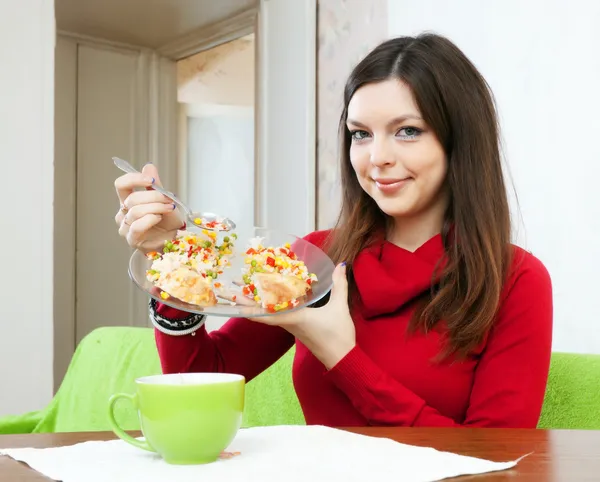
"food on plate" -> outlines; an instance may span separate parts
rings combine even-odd
[[[219,218],[215,220],[209,220],[199,217],[198,217],[193,220],[195,225],[200,227],[209,229],[217,231],[229,231],[230,226],[225,223],[223,218]]]
[[[296,254],[292,250],[289,243],[279,247],[266,247],[262,245],[263,238],[258,237],[251,240],[250,245],[245,254],[245,263],[243,271],[243,286],[242,291],[245,296],[252,299],[271,312],[275,312],[295,307],[300,303],[299,299],[310,293],[312,284],[318,281],[317,276],[309,272],[304,262],[298,259]]]
[[[171,296],[187,303],[200,306],[212,306],[218,303],[213,288],[219,288],[220,283],[216,281],[223,272],[225,268],[231,264],[230,258],[233,254],[233,242],[234,236],[225,236],[219,245],[216,233],[203,230],[199,234],[184,230],[179,230],[173,240],[166,241],[162,252],[151,252],[146,255],[153,262],[146,273],[146,278],[162,291],[160,297],[166,300]]]
[[[161,298],[167,299],[172,296],[186,303],[202,306],[214,306],[217,302],[216,297],[214,293],[211,278],[205,277],[193,269],[181,265],[180,267],[172,271],[167,272],[155,281],[155,285],[161,289]]]

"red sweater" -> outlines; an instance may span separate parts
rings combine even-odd
[[[419,332],[409,336],[406,330],[416,297],[429,289],[436,262],[443,256],[442,238],[438,234],[413,253],[386,242],[360,252],[353,267],[362,303],[352,314],[356,327],[357,346],[328,372],[305,346],[282,328],[265,325],[240,318],[229,319],[221,329],[208,333],[203,326],[194,335],[172,336],[156,330],[157,345],[164,373],[216,371],[243,374],[248,381],[266,369],[296,343],[296,352],[293,367],[293,381],[307,424],[320,424],[333,427],[374,425],[421,426],[536,427],[544,398],[551,352],[553,310],[551,280],[543,264],[531,254],[515,246],[515,269],[505,288],[496,322],[483,344],[467,360],[438,362],[431,360],[440,350],[440,329],[425,334]],[[157,312],[168,317],[182,317],[186,314],[160,304]],[[316,232],[304,238],[319,246],[324,242],[327,232]]]

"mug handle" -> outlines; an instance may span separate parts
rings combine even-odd
[[[116,401],[122,398],[128,399],[137,410],[137,395],[133,395],[124,393],[117,393],[110,397],[108,405],[108,416],[109,422],[114,432],[119,438],[132,445],[138,448],[152,452],[156,451],[145,441],[139,440],[126,433],[117,423],[114,414],[114,408]]]

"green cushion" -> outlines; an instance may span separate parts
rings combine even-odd
[[[548,429],[600,429],[600,355],[580,354],[555,352],[552,356],[550,373],[542,413],[538,427]]]
[[[279,360],[261,374],[249,382],[246,387],[246,397],[243,427],[278,425],[305,425],[305,419],[294,389],[292,379],[292,364],[295,351],[294,347]]]
[[[119,392],[133,393],[135,389],[134,381],[137,377],[162,373],[155,345],[153,332],[151,328],[131,327],[104,327],[95,330],[85,337],[78,346],[61,386],[33,432],[105,431],[111,429],[106,416],[107,402],[111,394]],[[135,410],[125,400],[116,405],[115,416],[124,429],[139,429],[139,421]]]

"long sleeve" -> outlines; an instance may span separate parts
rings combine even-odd
[[[295,340],[293,336],[283,328],[252,322],[244,318],[231,318],[218,330],[208,333],[204,325],[192,333],[181,336],[173,336],[155,329],[156,344],[164,373],[201,372],[224,372],[241,374],[249,381],[273,364],[291,348]],[[188,314],[160,304],[157,310],[161,315],[182,318]]]
[[[496,322],[490,333],[476,369],[467,411],[464,421],[455,421],[430,406],[420,397],[386,373],[385,367],[379,367],[358,345],[325,375],[340,389],[344,392],[358,412],[372,425],[415,426],[461,426],[484,427],[536,428],[544,399],[551,354],[553,306],[551,280],[545,268],[534,256],[526,258],[500,308]]]

